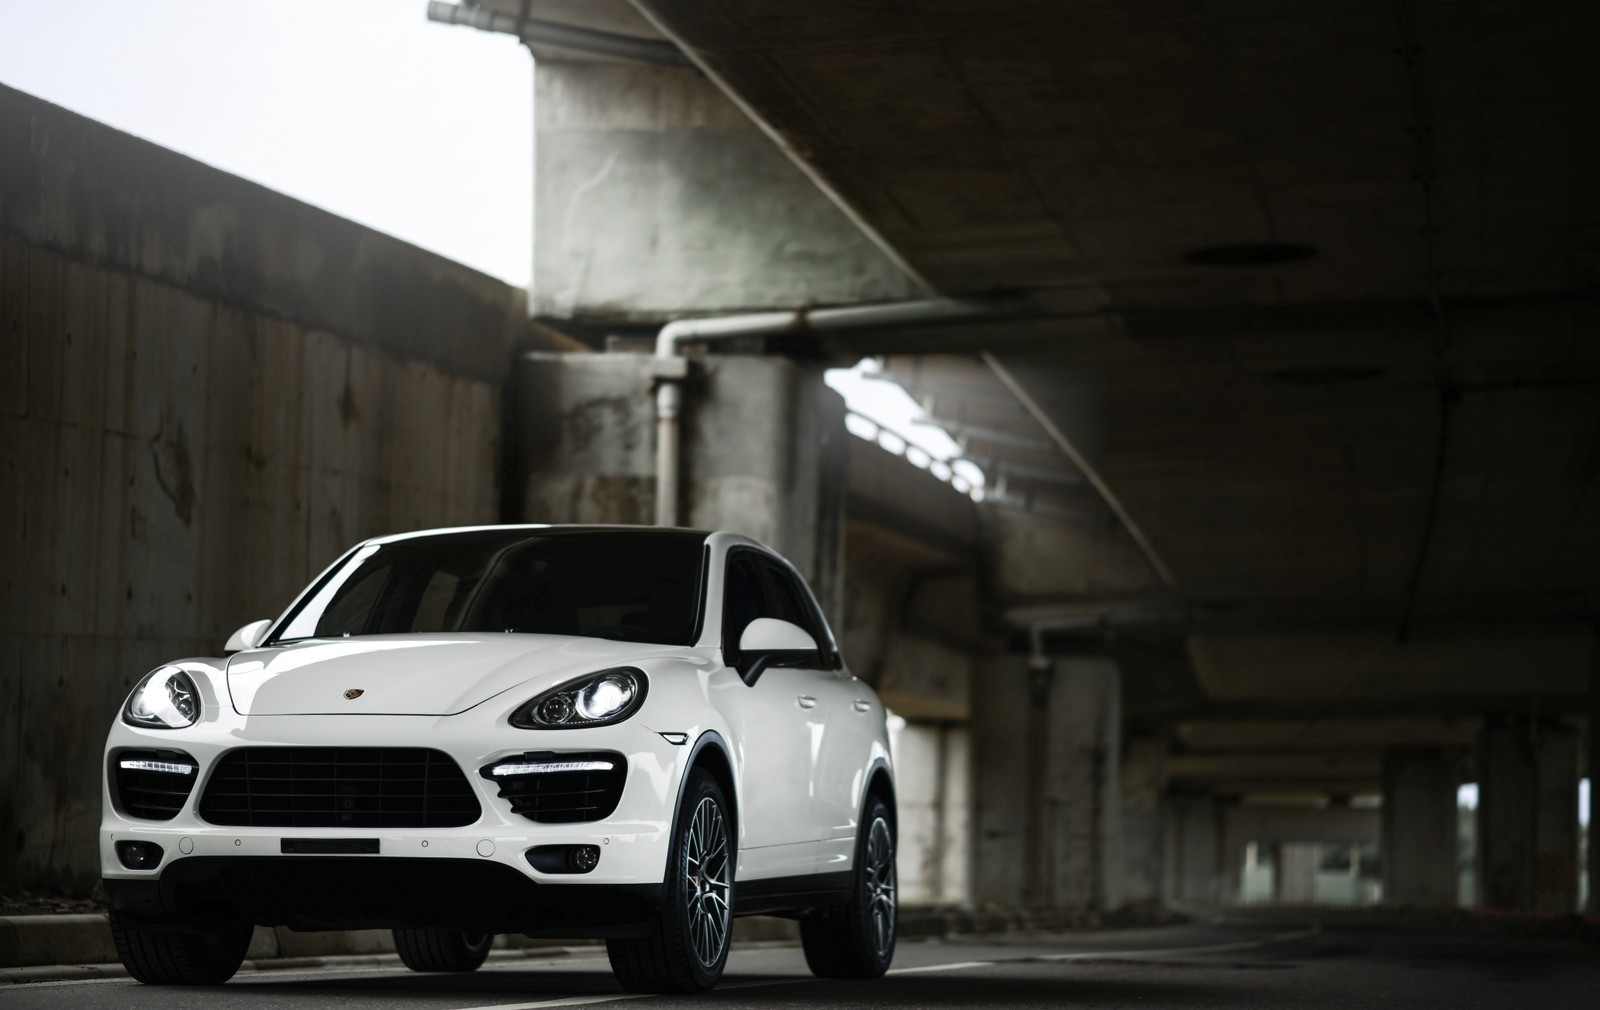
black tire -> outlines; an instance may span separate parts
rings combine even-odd
[[[674,824],[657,927],[649,937],[607,940],[608,957],[618,982],[629,991],[647,993],[699,993],[713,988],[725,969],[731,933],[736,846],[735,829],[723,792],[709,772],[692,768]]]
[[[844,907],[801,919],[801,938],[807,965],[815,975],[828,978],[873,979],[883,976],[893,959],[897,930],[897,878],[895,868],[895,829],[893,816],[884,800],[874,795],[868,799],[858,838],[851,896]]]
[[[253,926],[244,924],[214,932],[183,931],[130,923],[113,913],[110,924],[119,959],[130,975],[141,983],[153,985],[220,985],[234,975],[243,963],[252,938]]]
[[[460,930],[420,928],[392,930],[396,949],[404,965],[415,972],[472,972],[484,963],[493,942],[493,933],[470,933]]]

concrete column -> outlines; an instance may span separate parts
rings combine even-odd
[[[1577,822],[1578,738],[1575,730],[1554,722],[1521,716],[1491,718],[1480,739],[1478,764],[1480,793],[1478,810],[1479,902],[1488,907],[1550,912],[1574,912],[1577,898]]]
[[[1590,783],[1590,816],[1588,834],[1588,912],[1592,915],[1600,915],[1600,634],[1596,634],[1596,642],[1591,659],[1587,735],[1587,773]]]
[[[1459,785],[1459,759],[1454,755],[1433,748],[1397,749],[1386,754],[1383,762],[1382,853],[1384,897],[1389,904],[1430,907],[1450,907],[1455,904],[1457,881],[1455,855],[1457,851],[1457,792]]]
[[[805,576],[837,631],[841,627],[842,535],[848,443],[842,400],[824,385],[820,367],[773,355],[724,355],[696,362],[682,427],[682,474],[686,526],[741,531],[780,550]],[[517,374],[519,411],[517,473],[506,477],[520,489],[520,512],[529,522],[650,523],[654,513],[654,404],[650,394],[652,359],[648,354],[534,352],[522,357]]]
[[[1165,892],[1164,874],[1166,869],[1164,811],[1166,740],[1153,737],[1140,737],[1128,741],[1124,751],[1121,772],[1121,802],[1123,853],[1123,903],[1130,905],[1155,905],[1161,901]]]
[[[1315,875],[1319,864],[1320,846],[1315,843],[1293,842],[1279,842],[1274,845],[1274,902],[1280,905],[1304,906],[1315,903]]]
[[[1046,904],[1055,907],[1113,910],[1121,906],[1123,881],[1120,773],[1121,744],[1120,673],[1114,661],[1100,657],[1065,657],[1057,660],[1049,704],[1045,822]]]
[[[1225,827],[1223,807],[1210,796],[1180,796],[1168,798],[1166,813],[1169,892],[1172,902],[1206,905],[1224,904],[1230,901],[1229,874],[1225,865]]]
[[[1116,664],[1099,657],[1059,658],[1035,676],[1020,656],[989,661],[981,678],[984,689],[973,694],[971,729],[974,795],[972,897],[981,907],[1111,909],[1121,904],[1120,689]]]

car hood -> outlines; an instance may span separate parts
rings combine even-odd
[[[578,675],[672,651],[669,647],[576,637],[516,634],[408,634],[303,641],[238,653],[227,662],[227,684],[235,710],[246,716],[330,714],[409,715],[454,715],[519,686],[527,698]]]

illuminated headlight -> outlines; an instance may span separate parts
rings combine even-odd
[[[647,680],[641,671],[631,668],[616,668],[562,686],[535,698],[514,712],[510,720],[515,727],[534,729],[577,728],[612,724],[629,718],[642,704],[647,688]]]
[[[190,675],[178,667],[164,666],[148,674],[131,693],[124,707],[122,719],[129,724],[145,728],[172,729],[184,728],[196,722],[200,714],[200,696]]]

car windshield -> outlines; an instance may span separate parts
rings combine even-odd
[[[567,635],[683,646],[695,644],[700,606],[705,534],[681,532],[475,530],[366,545],[351,554],[306,596],[267,645],[304,639],[403,633],[477,632]]]

